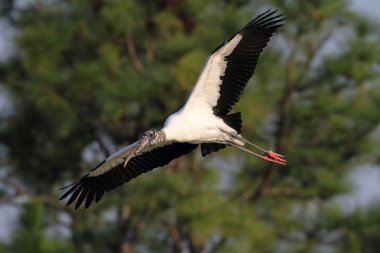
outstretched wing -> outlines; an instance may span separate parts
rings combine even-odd
[[[277,12],[270,10],[258,16],[250,22],[242,29],[236,33],[215,49],[209,57],[187,102],[184,107],[184,111],[189,110],[196,110],[199,108],[209,108],[217,116],[223,116],[227,114],[238,100],[249,79],[253,74],[260,54],[264,49],[273,33],[281,26],[284,19],[281,15],[273,15]]]
[[[89,207],[93,200],[97,202],[101,199],[105,191],[109,191],[122,184],[129,181],[143,173],[153,169],[167,164],[172,160],[190,152],[198,146],[197,144],[183,143],[176,142],[147,151],[130,159],[125,168],[123,163],[128,154],[129,150],[134,147],[135,143],[115,153],[101,163],[94,169],[90,172],[74,183],[64,188],[70,188],[61,196],[60,200],[67,198],[71,194],[67,204],[68,205],[72,204],[76,199],[75,210],[86,200],[85,204],[85,208]]]

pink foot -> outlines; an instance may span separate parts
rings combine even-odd
[[[261,158],[261,159],[278,164],[282,165],[286,165],[286,160],[282,158],[285,156],[276,153],[272,151],[270,151],[265,154],[259,157]]]

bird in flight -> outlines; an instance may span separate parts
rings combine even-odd
[[[200,145],[202,157],[231,145],[232,146],[267,161],[282,165],[286,164],[284,157],[272,151],[264,149],[245,139],[241,135],[242,120],[240,112],[234,113],[229,113],[233,106],[238,100],[244,88],[254,72],[259,56],[276,30],[283,25],[285,18],[281,15],[277,15],[275,11],[268,10],[256,17],[240,30],[234,34],[214,50],[208,58],[186,103],[180,110],[174,113],[167,118],[161,130],[150,130],[145,132],[141,139],[111,155],[102,162],[94,169],[72,184],[63,188],[68,190],[61,196],[60,200],[70,197],[67,202],[67,206],[76,201],[75,206],[76,210],[84,201],[86,209],[93,201],[97,202],[102,198],[104,193],[154,168],[166,165],[171,161],[194,150]],[[248,145],[258,150],[259,154],[243,146]]]

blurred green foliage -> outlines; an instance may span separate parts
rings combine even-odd
[[[11,94],[14,113],[1,115],[0,130],[0,146],[5,158],[1,184],[3,204],[19,204],[18,197],[27,195],[27,201],[21,208],[20,224],[10,242],[3,242],[0,252],[229,252],[378,252],[380,248],[380,210],[377,206],[350,214],[331,204],[335,196],[349,191],[349,186],[344,179],[350,169],[365,164],[379,162],[379,143],[373,140],[379,128],[380,88],[379,84],[380,36],[378,26],[348,9],[348,0],[324,1],[282,0],[260,1],[238,0],[234,1],[168,0],[152,1],[96,0],[32,1],[22,8],[14,0],[5,0],[0,3],[0,13],[17,31],[17,54],[0,64],[0,84]],[[198,151],[140,177],[108,194],[101,202],[87,210],[75,211],[57,200],[60,187],[77,178],[118,147],[132,142],[146,129],[160,127],[167,116],[178,109],[185,101],[209,52],[261,11],[270,7],[278,9],[288,18],[260,59],[257,70],[235,110],[243,113],[243,135],[263,146],[271,145],[286,155],[289,163],[287,167],[277,168],[229,148],[202,160]],[[69,235],[48,233],[52,229],[67,229]]]
[[[13,238],[11,244],[0,247],[1,252],[12,252],[35,253],[37,252],[42,253],[67,253],[74,252],[70,242],[65,242],[61,240],[51,238],[45,235],[44,216],[44,209],[43,204],[38,200],[32,199],[23,206],[23,212],[20,216],[20,226],[17,228]]]

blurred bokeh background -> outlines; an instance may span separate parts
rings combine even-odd
[[[0,0],[0,252],[21,252],[25,253],[148,252],[218,253],[226,252],[380,252],[380,32],[379,17],[380,3],[376,0],[286,0],[209,0]],[[226,149],[203,159],[198,150],[162,168],[156,169],[107,194],[102,201],[86,210],[73,210],[57,199],[61,193],[58,189],[76,179],[117,149],[132,142],[147,129],[161,127],[166,117],[184,103],[209,52],[259,13],[273,7],[286,15],[287,21],[277,33],[261,57],[255,74],[234,110],[243,112],[243,133],[249,140],[285,153],[289,163],[286,167],[274,166],[231,148]]]

